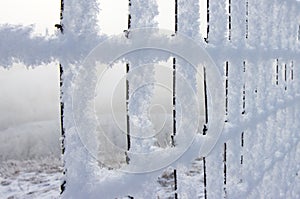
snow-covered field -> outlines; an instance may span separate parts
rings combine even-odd
[[[61,162],[58,158],[50,157],[48,158],[43,158],[34,160],[20,161],[16,160],[4,161],[0,163],[0,198],[7,199],[18,199],[43,198],[59,198],[61,180],[62,174]]]
[[[62,163],[60,159],[59,127],[56,121],[44,121],[40,122],[25,123],[21,125],[8,128],[0,131],[0,198],[2,199],[11,198],[57,198],[59,197],[62,172]]]
[[[62,174],[62,163],[60,159],[60,131],[58,115],[58,75],[56,66],[55,64],[35,69],[26,69],[24,66],[16,65],[9,70],[0,69],[1,95],[0,105],[1,109],[0,122],[0,199],[27,198],[58,198],[60,190],[59,187]]]
[[[59,141],[60,131],[57,121],[43,121],[39,122],[35,122],[22,124],[2,130],[0,130],[0,150],[1,152],[0,157],[0,161],[13,159],[20,160],[43,158],[48,156],[52,156],[58,158],[60,155],[60,145]]]

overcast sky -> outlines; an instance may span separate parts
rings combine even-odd
[[[41,33],[45,33],[46,27],[51,34],[55,29],[53,24],[59,23],[60,0],[0,0],[0,11],[1,15],[0,20],[0,24],[6,23],[17,24],[21,24],[26,25],[35,24],[37,32]],[[128,1],[112,0],[99,0],[100,13],[99,18],[99,22],[101,27],[102,33],[107,34],[117,34],[122,32],[127,27],[127,23]],[[174,28],[174,0],[157,0],[159,8],[159,13],[157,20],[159,23],[159,27],[161,28],[173,30]],[[199,8],[201,9],[205,9],[205,4]],[[201,12],[203,19],[207,16]],[[198,0],[201,2],[205,3],[205,0]]]
[[[60,0],[8,0],[0,0],[0,12],[1,14],[0,23],[22,24],[25,25],[35,24],[37,33],[44,33],[46,28],[53,34],[54,28],[54,24],[59,23]],[[127,17],[128,3],[127,1],[113,0],[101,0],[100,9],[99,21],[101,28],[101,32],[106,34],[121,33],[127,26]],[[173,1],[167,0],[163,0],[163,5]]]

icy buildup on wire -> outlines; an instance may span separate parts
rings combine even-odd
[[[153,145],[155,141],[154,139],[141,139],[139,138],[153,133],[153,128],[148,113],[151,103],[152,96],[153,96],[155,80],[154,76],[155,72],[154,70],[155,58],[150,56],[156,54],[150,50],[145,51],[143,50],[133,52],[127,56],[129,63],[129,73],[128,77],[129,83],[129,92],[130,96],[129,103],[130,131],[134,135],[131,139],[132,142],[131,147],[131,152],[147,153]],[[131,1],[131,5],[129,8],[129,12],[131,15],[131,29],[140,28],[155,28],[158,24],[155,19],[158,14],[158,7],[156,1],[152,0],[140,0],[138,1]],[[138,39],[129,33],[129,39]],[[156,55],[160,55],[157,52]]]
[[[75,193],[77,197],[85,197],[88,193],[90,189],[88,184],[95,181],[95,177],[94,172],[97,168],[97,162],[86,149],[81,140],[82,138],[94,151],[98,150],[95,131],[96,127],[96,122],[91,115],[93,111],[91,107],[94,96],[92,85],[96,80],[96,70],[94,65],[90,65],[86,68],[80,67],[82,61],[87,55],[103,38],[99,38],[97,32],[97,22],[96,18],[98,13],[98,6],[97,1],[82,1],[73,0],[69,1],[64,1],[64,8],[62,24],[65,32],[59,38],[62,47],[59,51],[66,54],[61,61],[63,68],[63,88],[64,114],[65,140],[66,149],[64,155],[65,167],[67,168],[66,177],[66,189],[63,195],[66,198],[73,198]],[[84,110],[82,113],[75,112],[79,109],[73,109],[72,105],[74,100],[78,99],[78,96],[73,96],[73,89],[80,85],[85,85],[87,89],[85,95],[81,97],[81,105]],[[81,81],[74,82],[74,78],[78,75],[81,75]],[[73,123],[79,117],[81,117],[80,124]],[[85,132],[85,137],[79,137],[80,132]]]
[[[7,67],[11,65],[15,62],[21,62],[28,66],[33,66],[45,64],[52,62],[55,58],[57,56],[58,42],[53,38],[46,39],[46,38],[38,36],[32,36],[33,29],[32,25],[27,27],[8,25],[0,25],[0,66]]]

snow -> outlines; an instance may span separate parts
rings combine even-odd
[[[94,138],[99,133],[105,134],[107,129],[102,132],[97,132],[95,121],[93,106],[94,91],[97,83],[97,79],[96,75],[100,78],[108,66],[104,63],[112,63],[111,59],[115,62],[114,58],[119,56],[121,60],[123,53],[133,51],[127,56],[130,61],[133,53],[140,53],[140,49],[146,46],[147,50],[143,53],[146,60],[152,64],[149,60],[149,55],[153,56],[155,61],[165,60],[165,56],[160,57],[161,52],[172,52],[176,55],[179,55],[190,61],[192,66],[197,66],[203,62],[209,64],[209,58],[204,56],[202,60],[198,60],[200,53],[198,48],[192,41],[179,34],[174,38],[170,37],[163,30],[163,34],[154,29],[149,30],[155,35],[149,34],[146,29],[136,30],[131,32],[130,40],[121,35],[99,45],[89,56],[79,72],[74,84],[73,103],[73,110],[77,131],[82,142],[80,145],[73,139],[74,145],[76,142],[76,148],[69,148],[73,151],[67,156],[70,168],[76,168],[68,178],[74,179],[69,181],[69,187],[78,187],[87,186],[81,190],[80,194],[84,194],[83,189],[89,189],[87,184],[93,182],[98,190],[90,190],[87,194],[99,194],[106,189],[101,187],[111,186],[115,186],[120,183],[120,177],[114,179],[114,176],[108,178],[105,185],[101,182],[97,183],[100,176],[94,175],[90,170],[106,170],[105,166],[117,164],[120,169],[129,173],[123,176],[118,190],[112,193],[106,193],[105,197],[110,198],[116,195],[125,195],[128,190],[126,184],[132,184],[132,178],[136,179],[137,183],[143,182],[146,186],[155,186],[153,179],[157,178],[159,174],[152,173],[146,176],[142,176],[139,182],[136,178],[139,173],[160,170],[177,159],[181,158],[173,165],[182,164],[189,167],[189,162],[198,155],[197,145],[201,145],[202,139],[196,137],[197,130],[200,119],[194,120],[188,119],[190,114],[189,107],[195,106],[199,107],[194,90],[187,80],[178,73],[177,78],[183,89],[179,89],[178,100],[183,108],[181,115],[178,109],[178,125],[177,134],[175,139],[176,147],[172,148],[158,149],[157,147],[149,148],[146,141],[136,147],[134,153],[129,150],[130,164],[124,165],[125,159],[125,155],[122,159],[122,149],[106,148],[107,144],[104,138],[98,140],[98,144]],[[101,162],[100,167],[92,160],[88,160],[84,166],[80,166],[75,161],[87,161],[82,159],[85,155],[84,146],[93,158],[97,158],[98,149],[105,150],[101,157],[105,158],[104,154],[111,154],[110,150],[118,150],[116,154],[121,154],[116,158],[121,158],[118,163],[111,163],[109,158],[105,159],[109,162]],[[211,112],[216,119],[216,123],[212,122],[211,127],[212,137],[219,132],[216,128],[219,123],[221,118],[216,117],[220,112]],[[223,99],[217,96],[223,94],[217,89],[209,92],[216,99]],[[142,191],[135,190],[135,194],[144,197],[150,197],[149,193]],[[196,50],[194,54],[188,54],[181,49],[186,49],[187,46]],[[208,77],[214,74],[219,74],[214,71],[213,65],[206,68],[210,72]],[[71,189],[65,193],[66,197],[70,197],[75,190]],[[148,79],[141,81],[136,81],[142,85],[149,85]],[[216,82],[210,82],[209,86],[220,85],[217,77]],[[139,135],[141,131],[135,133],[135,128],[131,128],[132,135]],[[182,102],[187,101],[187,96],[190,96],[186,106],[183,107]],[[146,123],[138,122],[143,128],[148,127]],[[191,153],[186,157],[180,157],[184,152]],[[91,71],[96,71],[95,67],[99,67],[98,75]],[[109,51],[109,45],[114,46],[114,51]],[[147,91],[141,91],[144,97],[148,95]],[[81,175],[82,182],[74,180]],[[147,35],[148,40],[143,44],[145,35]],[[140,140],[137,139],[137,142],[133,141],[132,144],[137,145]],[[207,153],[210,150],[206,147],[203,153]],[[159,54],[155,53],[154,49],[159,49]],[[165,46],[161,47],[161,41],[164,41]],[[196,116],[198,110],[193,108]],[[193,147],[189,146],[195,141]],[[129,76],[130,83],[133,80]],[[110,133],[107,135],[114,137]],[[124,143],[123,145],[123,153],[124,155]],[[209,141],[210,144],[215,141]],[[116,140],[112,140],[115,144]],[[117,143],[117,147],[121,144]]]
[[[24,65],[14,64],[9,70],[0,68],[1,96],[0,108],[2,112],[0,120],[0,198],[59,198],[59,188],[62,175],[62,166],[60,158],[60,131],[58,115],[59,110],[58,75],[57,62],[33,69],[27,68]]]
[[[131,1],[131,5],[129,8],[129,12],[131,15],[131,28],[133,29],[138,28],[142,28],[157,27],[157,22],[155,19],[155,18],[158,14],[158,9],[157,4],[155,0],[141,0],[137,1]]]
[[[59,198],[59,192],[60,180],[62,176],[62,171],[60,159],[46,158],[45,159],[33,160],[22,161],[12,160],[0,163],[0,197],[3,198],[52,198]]]
[[[218,3],[211,5],[209,43],[212,47],[211,54],[221,72],[225,76],[225,62],[228,61],[228,113],[223,133],[219,142],[207,158],[206,162],[208,167],[207,174],[207,198],[218,198],[222,197],[235,198],[281,198],[285,197],[294,198],[299,197],[299,191],[294,187],[299,185],[299,179],[296,174],[299,169],[296,155],[291,162],[283,157],[290,157],[295,155],[295,151],[299,150],[299,138],[297,134],[298,128],[294,120],[299,120],[299,116],[294,113],[299,111],[299,94],[298,79],[291,80],[291,62],[298,59],[299,45],[296,41],[295,25],[291,25],[292,29],[286,29],[287,5],[291,6],[290,12],[300,9],[293,4],[264,1],[254,2],[249,0],[249,38],[245,39],[244,23],[239,23],[235,17],[243,15],[235,10],[238,3],[243,8],[240,2],[232,2],[232,35],[230,43],[224,39],[222,45],[226,46],[214,48],[217,42],[222,42],[221,38],[227,35],[224,19],[216,18],[220,13],[224,12],[223,7],[217,12]],[[277,13],[277,17],[268,17],[263,14],[270,10]],[[245,84],[245,113],[243,116],[243,88]],[[278,59],[278,85],[276,85],[276,59]],[[226,161],[224,164],[224,143],[226,143]],[[291,172],[287,174],[285,168],[293,168]],[[226,165],[226,183],[224,183],[225,178],[224,165]],[[285,81],[285,64],[287,69],[287,77]],[[284,183],[292,181],[293,187]],[[290,20],[291,23],[297,23],[297,20]],[[243,156],[243,164],[241,164],[241,156]],[[293,40],[289,45],[287,40]],[[242,133],[244,145],[242,147]],[[268,31],[273,28],[277,31]],[[228,49],[232,46],[232,52]],[[215,11],[219,14],[214,15]]]
[[[299,135],[300,102],[299,53],[298,28],[300,20],[299,13],[299,3],[295,1],[249,1],[249,30],[247,39],[245,21],[246,8],[243,2],[232,2],[232,29],[229,33],[229,6],[227,0],[210,1],[210,10],[208,42],[205,46],[211,57],[199,56],[197,45],[203,45],[199,31],[199,1],[179,1],[179,29],[177,34],[173,36],[174,31],[159,31],[155,29],[129,30],[129,38],[119,35],[105,41],[105,36],[99,36],[96,18],[98,10],[96,1],[74,1],[66,1],[63,23],[66,31],[62,35],[46,38],[31,35],[32,28],[6,25],[0,28],[0,64],[8,66],[15,62],[22,62],[28,65],[37,65],[58,59],[64,67],[63,82],[63,100],[65,104],[66,151],[63,159],[67,173],[63,177],[67,183],[62,198],[99,198],[123,198],[129,195],[139,198],[173,197],[176,192],[180,198],[223,198],[300,198],[299,159],[300,150]],[[11,161],[6,159],[42,158],[46,155],[57,157],[59,152],[54,140],[58,138],[59,127],[55,121],[45,120],[1,129],[1,156],[5,161],[1,162],[0,178],[1,182],[0,195],[24,198],[34,195],[40,197],[57,197],[61,167],[53,158],[40,161]],[[124,131],[115,122],[113,117],[120,118],[121,126],[125,127],[125,111],[114,115],[104,114],[96,115],[95,105],[96,91],[101,75],[111,68],[120,67],[123,72],[126,61],[130,64],[130,72],[128,78],[130,85],[129,112],[132,135],[132,148],[127,152]],[[171,56],[175,56],[178,64],[176,89],[177,105],[177,134],[175,138],[175,147],[156,144],[165,142],[165,137],[169,137],[172,118],[171,114],[157,115],[157,119],[166,121],[160,137],[146,138],[155,132],[155,125],[148,115],[156,84],[155,73],[156,63],[168,62]],[[132,17],[132,28],[156,27],[158,23],[154,20],[158,12],[156,2],[151,0],[133,1],[130,10]],[[206,136],[202,136],[203,117],[203,65],[207,70],[208,105],[209,115],[208,132]],[[175,189],[173,170],[177,170],[177,189]],[[104,42],[91,52],[100,40]],[[120,82],[124,82],[125,75],[121,75]],[[126,165],[126,153],[130,159]],[[229,103],[224,103],[226,96]],[[14,147],[19,145],[24,148]],[[53,163],[54,167],[48,167]]]
[[[99,29],[97,25],[98,4],[97,1],[82,2],[72,1],[64,2],[64,14],[65,16],[62,22],[64,26],[64,34],[61,34],[59,30],[56,30],[55,34],[44,37],[40,35],[34,34],[34,25],[27,26],[4,24],[0,24],[0,65],[4,67],[8,67],[15,63],[22,63],[28,66],[37,66],[43,64],[48,64],[51,62],[58,60],[64,63],[70,63],[75,64],[83,60],[86,56],[95,46],[106,37],[103,35],[99,36],[98,33]]]
[[[30,122],[18,126],[16,125],[0,131],[0,183],[0,198],[58,198],[62,175],[62,166],[60,158],[59,130],[58,121],[43,121],[41,122]]]
[[[228,21],[226,9],[226,0],[221,0],[217,1],[209,1],[209,13],[210,11],[209,18],[209,24],[208,22],[209,27],[208,40],[210,44],[215,45],[220,45],[225,42],[226,42],[227,38],[226,37],[228,34]]]
[[[1,131],[0,138],[0,143],[2,143],[0,147],[1,154],[0,155],[0,161],[7,160],[15,159],[19,160],[30,159],[34,159],[42,157],[53,156],[57,158],[61,157],[60,156],[59,133],[59,128],[58,121],[43,121],[37,122],[26,123],[22,125],[11,127]]]
[[[55,48],[57,48],[57,44],[51,38],[47,39],[43,37],[39,36],[32,36],[33,30],[33,26],[24,27],[20,26],[4,25],[0,25],[0,65],[5,67],[11,65],[15,62],[22,62],[28,65],[41,65],[42,63],[47,64],[53,61],[53,54],[55,54]],[[48,47],[52,45],[52,49]]]
[[[147,113],[150,106],[153,95],[155,82],[154,76],[155,74],[153,57],[151,57],[152,51],[149,52],[150,56],[149,57],[148,52],[141,51],[137,51],[132,55],[128,55],[129,71],[127,75],[127,79],[129,82],[129,102],[128,107],[129,111],[128,113],[130,120],[129,126],[130,126],[132,135],[130,153],[144,153],[151,152],[151,147],[155,143],[155,139],[144,140],[139,134],[145,135],[149,135],[153,134],[153,126],[151,130],[151,123],[148,118]],[[131,35],[131,29],[150,27],[157,27],[157,22],[155,18],[158,14],[158,9],[156,1],[152,0],[143,0],[139,1],[132,1],[129,9],[129,13],[131,17],[129,33]]]

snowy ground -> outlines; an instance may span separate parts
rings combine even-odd
[[[62,175],[62,171],[61,167],[60,160],[53,158],[46,158],[41,160],[21,161],[15,161],[11,160],[0,163],[0,198],[7,198],[11,199],[18,198],[59,198],[59,192],[60,180]]]
[[[58,114],[59,108],[59,100],[58,71],[56,63],[35,69],[26,69],[23,65],[16,65],[9,70],[0,69],[0,80],[1,84],[0,89],[1,93],[0,108],[1,112],[0,117],[0,199],[13,198],[59,198],[59,193],[60,179],[62,174],[60,156],[60,140],[59,142],[60,131]]]
[[[15,127],[11,127],[0,131],[0,194],[0,199],[11,198],[59,198],[59,193],[60,180],[62,173],[61,162],[59,158],[60,151],[59,142],[59,131],[57,122],[53,121],[42,121],[23,124]]]

